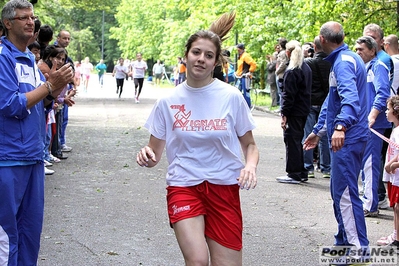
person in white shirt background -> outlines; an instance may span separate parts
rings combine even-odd
[[[131,63],[130,68],[131,73],[129,74],[133,76],[135,87],[135,102],[139,104],[139,97],[141,93],[143,87],[145,72],[148,68],[147,63],[143,60],[142,59],[142,54],[137,52],[136,56],[136,60]]]

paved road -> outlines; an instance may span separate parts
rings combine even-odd
[[[70,117],[67,132],[67,144],[73,147],[68,159],[52,167],[57,173],[46,177],[45,204],[45,218],[39,260],[40,266],[69,265],[121,265],[170,266],[185,265],[167,217],[165,195],[165,181],[166,157],[157,167],[150,169],[141,168],[135,162],[135,155],[140,147],[147,143],[149,135],[146,129],[142,128],[156,98],[168,93],[171,89],[156,89],[146,82],[139,105],[134,103],[133,81],[127,81],[121,100],[117,98],[113,77],[106,76],[104,89],[99,87],[94,74],[87,93],[80,91],[74,107],[70,108]],[[241,192],[244,221],[244,265],[318,265],[319,247],[333,244],[336,227],[329,190],[329,181],[316,173],[316,178],[300,185],[280,184],[275,181],[276,176],[284,175],[284,160],[285,152],[278,116],[257,110],[253,114],[258,126],[254,133],[261,155],[258,171],[259,186],[254,190]],[[371,245],[380,237],[392,232],[393,211],[387,210],[378,218],[366,218]]]

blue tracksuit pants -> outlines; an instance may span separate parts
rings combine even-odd
[[[23,265],[37,265],[38,256],[40,244],[40,237],[42,229],[44,208],[44,168],[43,163],[34,163],[36,164],[21,166],[14,166],[0,167],[0,265],[18,266]]]
[[[335,245],[354,245],[359,249],[363,247],[367,247],[369,243],[367,237],[366,225],[363,210],[362,202],[358,194],[358,178],[361,168],[364,149],[367,141],[358,140],[353,143],[345,143],[341,150],[335,152],[331,152],[331,173],[330,186],[333,203],[334,212],[338,225],[338,231],[335,236]]]
[[[383,144],[383,140],[376,135],[370,132],[367,142],[362,164],[362,180],[364,184],[364,194],[362,198],[363,204],[363,208],[371,212],[374,212],[378,210],[378,203],[379,199],[378,194],[379,179],[382,165],[381,164],[381,153]],[[379,133],[384,134],[385,129],[376,129]]]

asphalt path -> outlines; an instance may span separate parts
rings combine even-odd
[[[135,161],[136,152],[149,141],[149,133],[143,126],[156,100],[174,89],[154,88],[151,83],[145,82],[139,105],[134,102],[134,86],[131,80],[125,82],[124,91],[121,98],[117,98],[115,79],[106,74],[104,88],[99,87],[96,75],[92,75],[87,93],[80,86],[75,106],[69,109],[69,122],[67,130],[67,145],[73,147],[68,159],[54,165],[55,174],[46,177],[45,188],[45,217],[38,264],[42,266],[68,265],[119,265],[172,266],[185,265],[173,231],[169,225],[166,209],[166,190],[165,177],[167,164],[165,155],[156,167],[149,169],[139,167]],[[257,266],[262,265],[319,265],[319,247],[332,245],[337,226],[333,213],[328,181],[317,172],[315,178],[299,185],[277,183],[275,177],[285,174],[285,152],[279,115],[254,109],[253,114],[257,127],[253,132],[260,152],[260,162],[258,168],[258,185],[253,191],[241,190],[241,196],[244,225],[243,240],[243,265]],[[376,240],[391,233],[393,229],[393,211],[384,209],[378,218],[366,218],[370,244],[374,246]]]

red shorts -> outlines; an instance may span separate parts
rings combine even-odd
[[[221,245],[234,250],[240,251],[242,248],[242,235],[243,227],[239,193],[239,185],[216,185],[205,181],[199,185],[188,187],[177,187],[171,186],[167,187],[167,196],[168,212],[171,225],[181,220],[198,216],[204,215],[205,227],[205,235]]]
[[[399,187],[394,185],[393,186],[391,182],[388,182],[387,187],[388,192],[388,196],[390,203],[390,207],[394,207],[396,203],[399,203]]]

